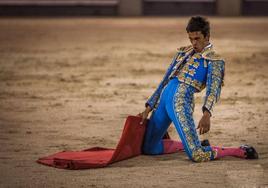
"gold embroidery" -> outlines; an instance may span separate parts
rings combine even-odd
[[[185,64],[184,68],[183,66],[182,72],[187,73],[189,72],[189,65]]]
[[[176,60],[178,62],[182,61],[183,57],[182,55],[179,55]]]
[[[177,76],[178,80],[182,82],[192,86],[198,90],[199,91],[203,90],[205,88],[205,84],[203,84],[197,80],[190,78],[192,77],[187,77],[186,79],[186,74],[183,72],[181,73]]]
[[[189,72],[188,73],[192,76],[194,76],[196,72],[195,69],[189,69]]]
[[[195,59],[200,59],[202,57],[200,53],[195,53],[193,57]]]
[[[190,51],[194,49],[193,48],[192,45],[188,45],[190,46],[181,47],[176,49],[180,52],[184,52],[185,53]]]
[[[213,63],[213,66],[211,74],[211,80],[212,82],[210,86],[210,93],[207,98],[206,101],[205,106],[208,110],[213,111],[213,107],[215,103],[219,100],[219,91],[222,84],[223,71],[221,66],[223,65],[217,61],[213,61],[210,63]]]
[[[185,83],[189,84],[190,86],[192,82],[192,78],[191,77],[187,77],[185,80]]]
[[[198,162],[205,162],[210,160],[211,156],[212,155],[214,154],[210,151],[205,152],[200,148],[195,150],[192,152],[192,157],[193,161]]]
[[[199,66],[201,64],[197,61],[193,63],[192,66],[196,68],[196,70]]]
[[[185,100],[186,98],[187,86],[183,84],[180,84],[178,90],[175,95],[175,103],[174,105],[175,109],[174,109],[177,115],[179,121],[182,127],[187,143],[188,148],[191,150],[192,154],[192,160],[196,162],[210,161],[212,155],[215,156],[217,156],[216,155],[215,151],[210,151],[204,152],[201,147],[197,149],[195,143],[194,144],[194,139],[191,132],[190,126],[191,126],[188,121],[185,111],[185,109],[184,105],[187,105]],[[190,102],[193,103],[193,100]],[[190,114],[192,113],[191,111]]]
[[[206,59],[204,61],[204,67],[207,68],[208,67],[208,63]]]
[[[205,59],[214,61],[217,60],[223,60],[221,56],[215,52],[213,48],[211,47],[206,49],[205,50],[202,54],[202,57]]]
[[[189,65],[193,65],[194,63],[194,59],[192,58],[186,63]]]

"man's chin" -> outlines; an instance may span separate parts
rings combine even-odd
[[[194,51],[198,53],[202,51],[201,50],[197,48],[194,48]]]

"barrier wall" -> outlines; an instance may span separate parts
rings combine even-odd
[[[154,16],[188,15],[204,15],[227,16],[268,16],[268,0],[0,0],[0,15],[5,16],[86,16],[90,15],[105,16],[141,16],[145,15]]]

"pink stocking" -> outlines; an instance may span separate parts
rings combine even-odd
[[[170,140],[168,139],[163,139],[164,150],[164,154],[174,153],[176,152],[181,151],[183,150],[183,146],[182,142]]]
[[[216,159],[218,159],[227,156],[231,156],[241,158],[245,158],[245,151],[240,148],[229,148],[214,146],[212,146],[212,149],[217,151],[217,154]],[[182,142],[178,141],[176,141],[168,139],[163,139],[164,150],[164,154],[174,153],[179,151],[183,151],[184,150]]]
[[[245,158],[245,151],[240,148],[228,148],[222,147],[212,146],[212,149],[217,151],[217,154],[216,159],[217,159],[227,156],[231,156],[241,158]]]

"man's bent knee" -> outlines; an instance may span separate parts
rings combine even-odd
[[[210,151],[205,152],[201,149],[196,149],[198,150],[193,151],[191,156],[190,159],[194,162],[199,162],[197,163],[204,162],[212,160],[211,159],[212,152]]]

